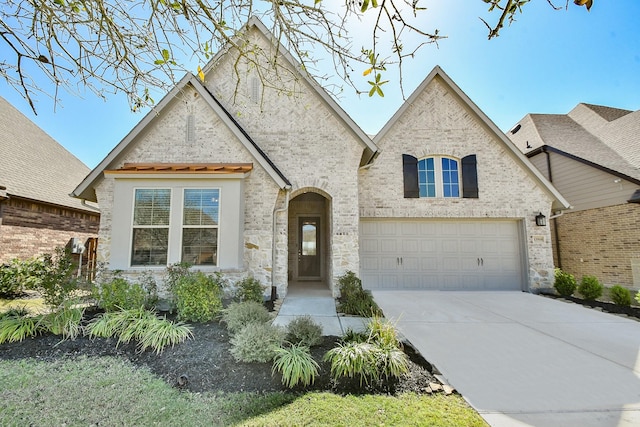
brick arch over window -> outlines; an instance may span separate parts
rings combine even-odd
[[[419,161],[416,157],[408,154],[403,154],[403,166],[404,198],[435,197],[436,194],[441,197],[444,193],[443,187],[450,179],[441,177],[437,180],[440,187],[438,192],[432,196],[428,188],[428,180],[424,181],[424,177],[429,175],[427,159],[433,159],[433,175],[437,174],[450,176],[451,172],[451,167],[450,160],[455,160],[457,169],[458,163],[455,158],[446,156],[436,156],[428,157]],[[478,198],[477,166],[476,155],[474,154],[462,158],[460,161],[460,170],[462,177],[462,192],[461,196],[464,198]],[[420,175],[423,176],[422,194],[421,195]],[[437,167],[434,163],[443,162]],[[442,162],[442,158],[447,161]]]

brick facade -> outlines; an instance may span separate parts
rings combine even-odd
[[[636,289],[640,288],[640,270],[634,277],[632,264],[640,263],[640,204],[627,203],[619,205],[568,213],[556,218],[557,230],[560,241],[560,251],[561,257],[557,265],[561,265],[562,269],[574,275],[578,281],[585,275],[592,275],[597,277],[600,281],[609,286],[617,284]]]
[[[374,145],[293,69],[276,75],[269,69],[256,70],[256,63],[237,62],[231,51],[215,58],[213,67],[206,67],[205,86],[291,183],[291,189],[282,189],[203,98],[207,95],[190,85],[182,86],[177,95],[150,119],[145,117],[145,129],[136,132],[104,169],[118,169],[125,163],[253,163],[253,171],[243,179],[244,226],[242,231],[243,265],[223,272],[231,280],[250,274],[265,285],[276,287],[280,296],[286,295],[291,268],[292,232],[289,201],[308,192],[321,194],[328,224],[323,240],[328,247],[324,275],[336,295],[336,279],[347,271],[359,272],[359,226],[361,218],[380,217],[487,218],[520,220],[523,225],[523,247],[531,267],[527,275],[532,288],[550,286],[553,267],[548,227],[535,227],[534,214],[541,211],[549,216],[552,199],[513,157],[481,120],[449,95],[445,87],[436,81],[420,98],[420,103],[385,137],[381,155],[369,170],[361,170],[360,165],[367,144]],[[447,154],[459,157],[476,152],[482,163],[479,173],[483,192],[480,200],[440,200],[417,209],[416,203],[397,198],[398,189],[402,187],[400,154],[410,151],[419,156],[426,153]],[[131,225],[114,221],[114,191],[119,185],[113,175],[108,174],[95,180],[92,184],[102,210],[97,261],[108,264],[113,251],[130,251],[124,244],[114,246],[112,237]],[[254,33],[252,38],[261,48],[256,51],[271,52],[272,46],[265,37]],[[151,269],[159,281],[163,280],[164,268],[156,266]],[[125,268],[124,274],[134,278],[143,268]],[[435,120],[425,129],[425,115]],[[275,86],[292,88],[286,92]]]
[[[486,130],[482,123],[453,93],[441,79],[435,78],[413,102],[395,124],[378,143],[381,153],[372,167],[360,172],[360,216],[365,218],[502,219],[521,220],[526,239],[523,243],[528,259],[530,289],[551,287],[553,283],[553,265],[549,227],[536,227],[534,216],[539,210],[549,217],[552,200],[533,180],[528,172],[510,156],[505,146]],[[479,198],[450,198],[416,199],[403,197],[402,154],[409,154],[418,158],[430,155],[445,155],[460,158],[472,154],[477,156]]]
[[[72,237],[77,237],[84,243],[89,237],[96,237],[98,233],[99,217],[98,213],[83,212],[63,207],[50,205],[28,200],[16,198],[12,198],[0,202],[0,263],[7,262],[15,258],[24,259],[39,255],[43,253],[53,253],[57,247],[64,247]]]

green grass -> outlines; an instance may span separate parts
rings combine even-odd
[[[139,368],[117,357],[71,359],[47,363],[31,360],[8,361],[0,360],[0,424],[11,426],[35,425],[44,426],[128,425],[241,426],[337,426],[405,425],[410,426],[486,426],[483,420],[458,396],[422,396],[408,394],[397,397],[377,395],[353,396],[340,396],[329,393],[271,393],[265,394],[243,393],[233,394],[180,392],[151,374],[147,369]]]

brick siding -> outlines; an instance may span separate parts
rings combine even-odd
[[[15,258],[24,259],[39,255],[43,253],[52,253],[56,247],[64,247],[72,237],[77,237],[83,242],[90,237],[96,237],[98,233],[99,214],[88,213],[16,198],[12,198],[0,203],[0,262],[3,263]]]
[[[612,285],[619,284],[624,286],[636,288],[640,288],[640,277],[633,278],[631,263],[633,259],[640,259],[640,204],[627,204],[587,210],[571,213],[567,213],[556,219],[560,246],[560,262],[563,270],[575,275],[578,281],[585,275],[593,275],[606,285]]]

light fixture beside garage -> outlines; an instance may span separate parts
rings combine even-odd
[[[544,215],[540,212],[539,214],[535,216],[535,221],[537,226],[546,226],[547,222],[546,221],[546,216]]]

